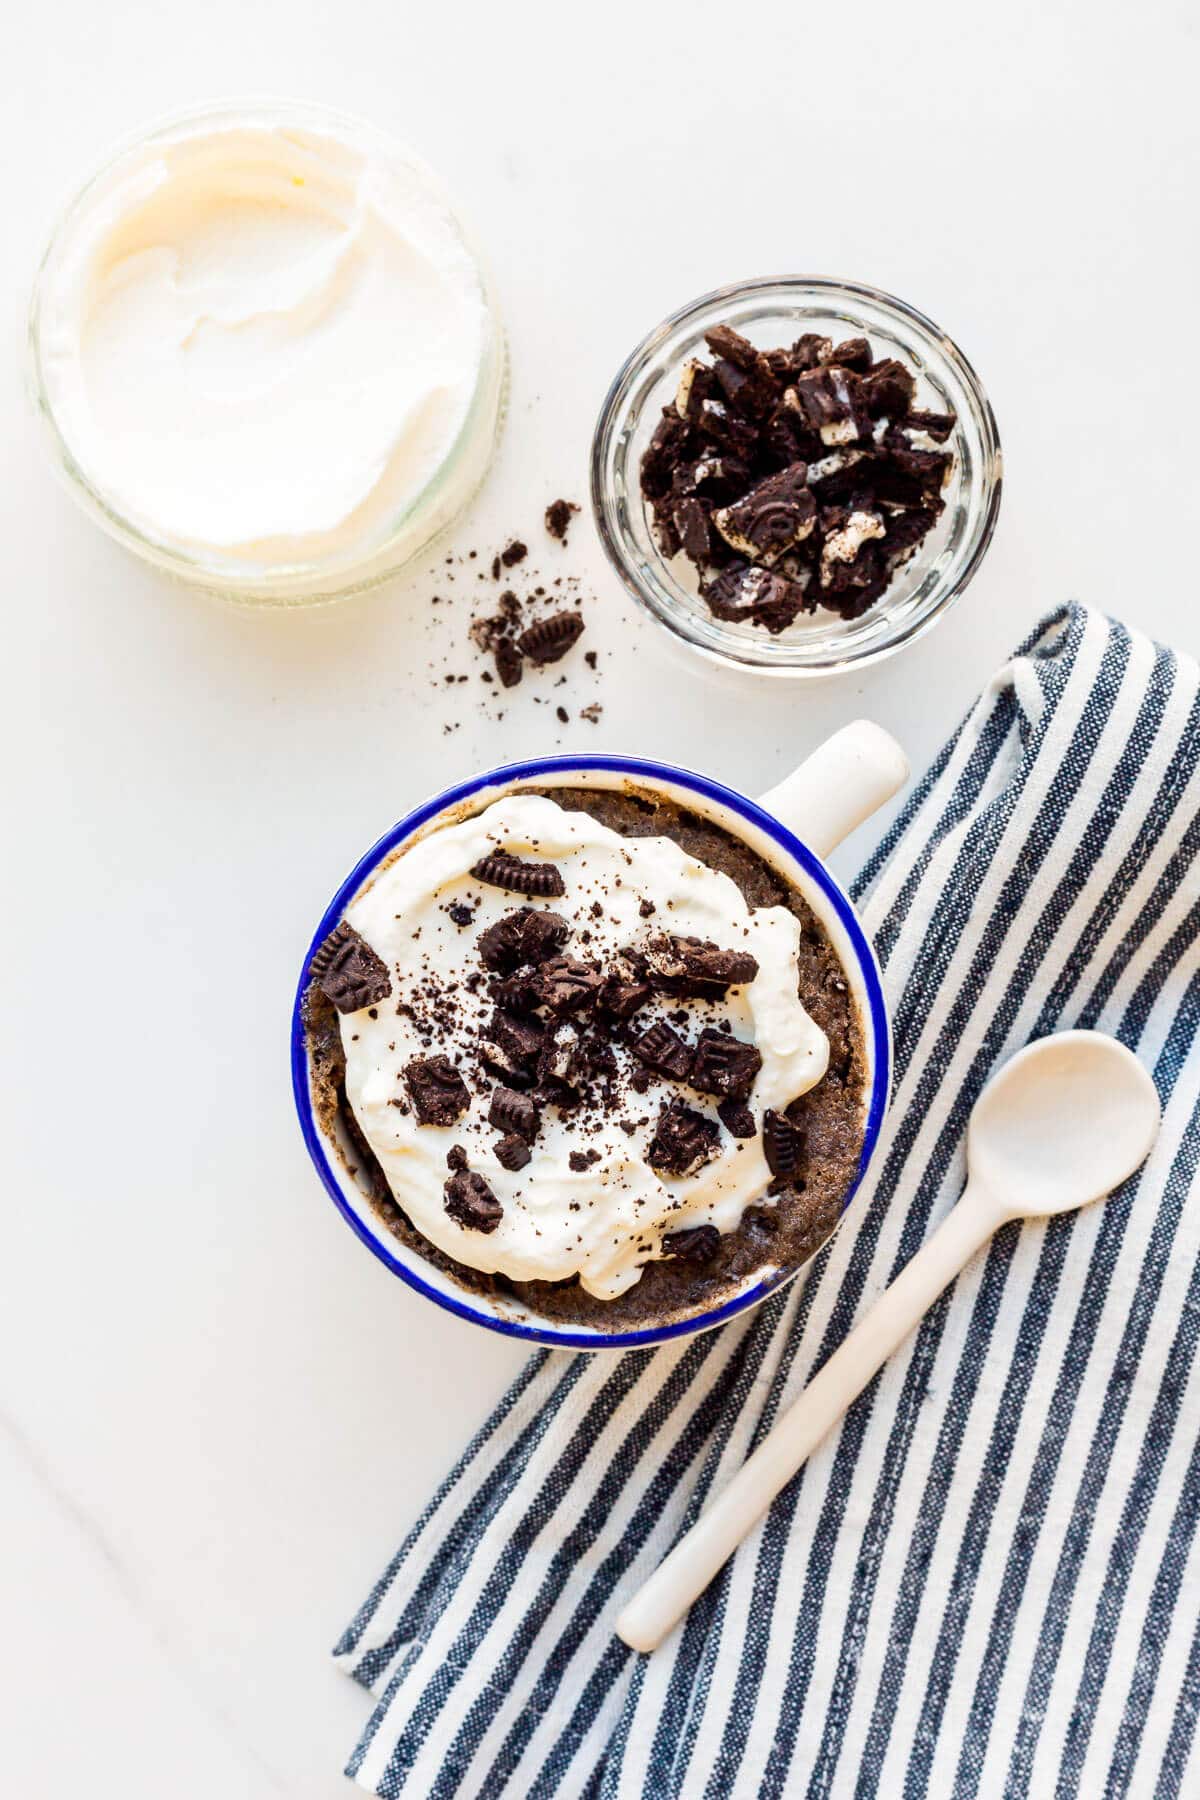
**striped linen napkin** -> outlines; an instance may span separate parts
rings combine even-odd
[[[745,1318],[681,1346],[611,1357],[537,1355],[453,1470],[343,1637],[335,1654],[377,1702],[346,1772],[378,1796],[652,1796],[1141,1796],[1200,1794],[1200,1766],[1188,1766],[1200,1697],[1200,1264],[1200,941],[1200,673],[1193,662],[1078,606],[1052,614],[980,697],[856,885],[895,1009],[896,1098],[871,1182],[811,1275]],[[1040,1225],[1006,1226],[874,1381],[661,1651],[641,1658],[611,1635],[616,1611],[960,1195],[968,1111],[991,1072],[1028,1039],[1068,1026],[1101,1026],[1133,1047],[1158,1080],[1165,1125],[1150,1164],[1107,1204]]]

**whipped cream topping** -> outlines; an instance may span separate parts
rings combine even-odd
[[[357,554],[381,543],[445,462],[467,419],[492,327],[482,280],[431,173],[335,121],[308,129],[265,116],[188,121],[121,158],[78,202],[48,262],[41,305],[42,376],[51,410],[72,456],[105,502],[160,545],[201,561],[236,559],[274,568]]]
[[[492,1081],[478,1067],[479,1031],[494,1009],[475,942],[482,931],[523,904],[550,909],[571,923],[567,953],[602,964],[657,930],[698,937],[755,956],[759,974],[718,1002],[655,998],[636,1016],[635,1028],[682,1008],[695,1015],[685,1036],[722,1018],[763,1057],[749,1103],[758,1126],[766,1108],[781,1109],[821,1080],[828,1065],[828,1041],[801,1005],[797,991],[798,918],[782,906],[751,910],[732,879],[693,858],[668,837],[625,838],[597,821],[541,796],[515,793],[470,819],[436,830],[401,853],[352,904],[345,916],[388,966],[394,985],[390,999],[341,1018],[348,1101],[400,1206],[430,1241],[460,1263],[517,1280],[579,1278],[588,1294],[611,1299],[638,1281],[644,1264],[660,1256],[662,1235],[709,1222],[728,1233],[771,1183],[759,1138],[735,1140],[722,1128],[717,1154],[692,1176],[662,1178],[644,1160],[662,1102],[676,1098],[715,1120],[715,1102],[687,1087],[655,1078],[645,1094],[625,1090],[614,1111],[589,1110],[584,1137],[578,1116],[545,1105],[530,1163],[514,1173],[504,1169],[493,1154],[498,1132],[486,1121]],[[472,1090],[471,1108],[449,1127],[419,1124],[407,1103],[403,1071],[413,1057],[447,1053]],[[473,866],[496,848],[555,863],[565,880],[565,895],[545,902],[487,887],[470,874]],[[490,1234],[462,1227],[445,1210],[446,1155],[458,1144],[504,1208],[500,1224]],[[571,1169],[570,1154],[584,1149],[592,1159],[584,1170]],[[617,1045],[623,1071],[639,1066]]]

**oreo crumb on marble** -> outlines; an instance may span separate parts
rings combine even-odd
[[[565,543],[571,519],[580,510],[577,505],[560,498],[555,500],[545,510],[545,527],[550,536],[561,543]]]
[[[520,651],[512,639],[505,637],[499,639],[495,644],[492,651],[497,675],[503,688],[510,689],[516,686],[522,681],[524,660]]]
[[[517,646],[523,655],[540,667],[560,660],[578,640],[584,629],[584,622],[581,613],[568,609],[563,609],[527,627],[517,639]]]

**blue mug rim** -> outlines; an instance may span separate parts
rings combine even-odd
[[[866,993],[874,1054],[871,1093],[857,1171],[843,1198],[839,1224],[854,1199],[874,1155],[890,1096],[892,1063],[890,1027],[876,955],[851,903],[819,858],[777,818],[748,797],[703,774],[682,767],[634,757],[587,754],[535,758],[493,768],[450,787],[412,811],[383,834],[352,868],[325,909],[303,959],[291,1016],[291,1066],[293,1093],[304,1144],[328,1195],[347,1224],[378,1260],[410,1287],[445,1310],[485,1329],[545,1347],[600,1351],[648,1348],[719,1327],[793,1280],[804,1264],[743,1290],[715,1310],[667,1325],[617,1333],[582,1332],[507,1320],[434,1287],[381,1243],[351,1208],[334,1173],[313,1111],[307,1045],[302,1010],[312,957],[370,874],[400,845],[436,817],[487,788],[537,780],[547,775],[598,769],[692,791],[737,813],[774,841],[818,887],[853,946]]]

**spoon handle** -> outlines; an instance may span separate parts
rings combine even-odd
[[[961,1269],[1002,1223],[1004,1216],[981,1188],[968,1188],[959,1202],[794,1401],[732,1479],[623,1609],[616,1623],[616,1633],[635,1650],[651,1651],[663,1641],[798,1469]]]

